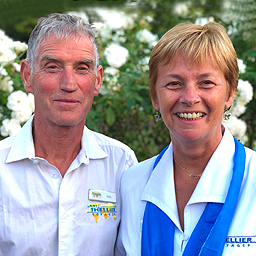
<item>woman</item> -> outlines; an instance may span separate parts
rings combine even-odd
[[[202,26],[186,23],[177,25],[166,33],[154,48],[152,52],[149,64],[149,86],[153,105],[156,111],[160,111],[162,118],[170,133],[171,143],[159,155],[132,167],[124,173],[121,184],[122,204],[122,218],[116,250],[116,255],[160,255],[164,256],[175,255],[256,255],[256,204],[254,189],[256,182],[256,153],[240,144],[222,124],[223,115],[228,118],[238,80],[238,69],[236,53],[230,40],[224,28],[215,22]]]

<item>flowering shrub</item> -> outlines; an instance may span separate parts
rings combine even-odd
[[[29,119],[34,110],[34,102],[33,95],[25,93],[20,73],[20,58],[24,53],[27,49],[27,45],[18,41],[14,41],[7,36],[6,36],[4,32],[0,30],[0,109],[1,107],[0,116],[0,123],[1,125],[0,130],[2,138],[16,134],[20,130],[22,125]]]
[[[103,83],[99,95],[94,99],[93,106],[88,116],[86,123],[88,127],[96,131],[101,132],[124,142],[134,149],[138,158],[142,160],[158,153],[169,141],[169,133],[163,122],[155,123],[153,116],[154,112],[151,101],[147,84],[148,76],[148,62],[152,48],[159,40],[158,35],[151,33],[151,26],[152,18],[148,16],[142,17],[136,14],[128,14],[121,11],[94,8],[86,11],[92,15],[96,11],[98,19],[93,22],[98,34],[98,40],[100,63],[104,69]],[[33,96],[24,91],[19,71],[20,57],[28,47],[22,43],[13,41],[0,30],[0,89],[1,111],[0,121],[2,138],[17,133],[34,111]],[[224,122],[235,136],[245,142],[246,124],[243,120],[239,119],[246,109],[246,105],[253,97],[252,87],[248,81],[239,80],[239,84],[234,103],[231,109],[232,115],[229,121]],[[70,14],[80,16],[85,19],[89,19],[86,12],[72,13]],[[240,73],[245,72],[246,66],[239,59]]]
[[[238,118],[246,111],[246,107],[247,103],[251,101],[253,97],[253,88],[251,84],[247,81],[245,81],[241,79],[239,79],[238,84],[237,91],[236,89],[234,101],[230,110],[231,115],[229,120],[227,121],[224,120],[223,122],[228,128],[235,137],[240,140],[244,143],[246,143],[247,139],[246,134],[246,122],[241,119]],[[245,66],[240,59],[238,62],[239,63],[239,67],[240,73],[246,72],[245,71]]]

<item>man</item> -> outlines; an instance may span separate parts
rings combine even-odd
[[[113,254],[120,217],[120,206],[119,183],[123,171],[137,162],[134,152],[124,144],[115,140],[89,130],[85,126],[85,121],[92,104],[94,96],[98,95],[102,83],[103,69],[98,63],[98,55],[93,28],[81,19],[63,14],[54,14],[45,18],[41,18],[31,34],[28,45],[27,60],[23,60],[21,64],[21,73],[26,91],[34,94],[35,102],[35,113],[24,126],[18,135],[8,138],[0,143],[0,256],[41,255],[53,256],[60,255],[104,255],[109,256]]]

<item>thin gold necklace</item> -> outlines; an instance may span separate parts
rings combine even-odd
[[[187,169],[181,166],[175,159],[176,158],[173,158],[176,164],[184,170],[189,176],[189,177],[194,178],[200,178],[202,176],[203,172],[199,174],[196,175],[191,173],[187,171]]]

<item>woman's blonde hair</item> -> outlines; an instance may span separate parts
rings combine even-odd
[[[229,94],[232,88],[236,89],[238,82],[238,68],[236,52],[230,39],[224,27],[216,22],[211,22],[203,26],[197,25],[190,23],[182,23],[177,25],[165,33],[153,49],[150,57],[149,66],[149,76],[148,85],[152,99],[156,100],[156,92],[155,88],[158,74],[159,65],[163,62],[167,64],[170,60],[174,60],[178,53],[182,53],[185,57],[188,64],[195,64],[202,65],[206,56],[209,56],[218,68],[223,71],[227,84]]]

